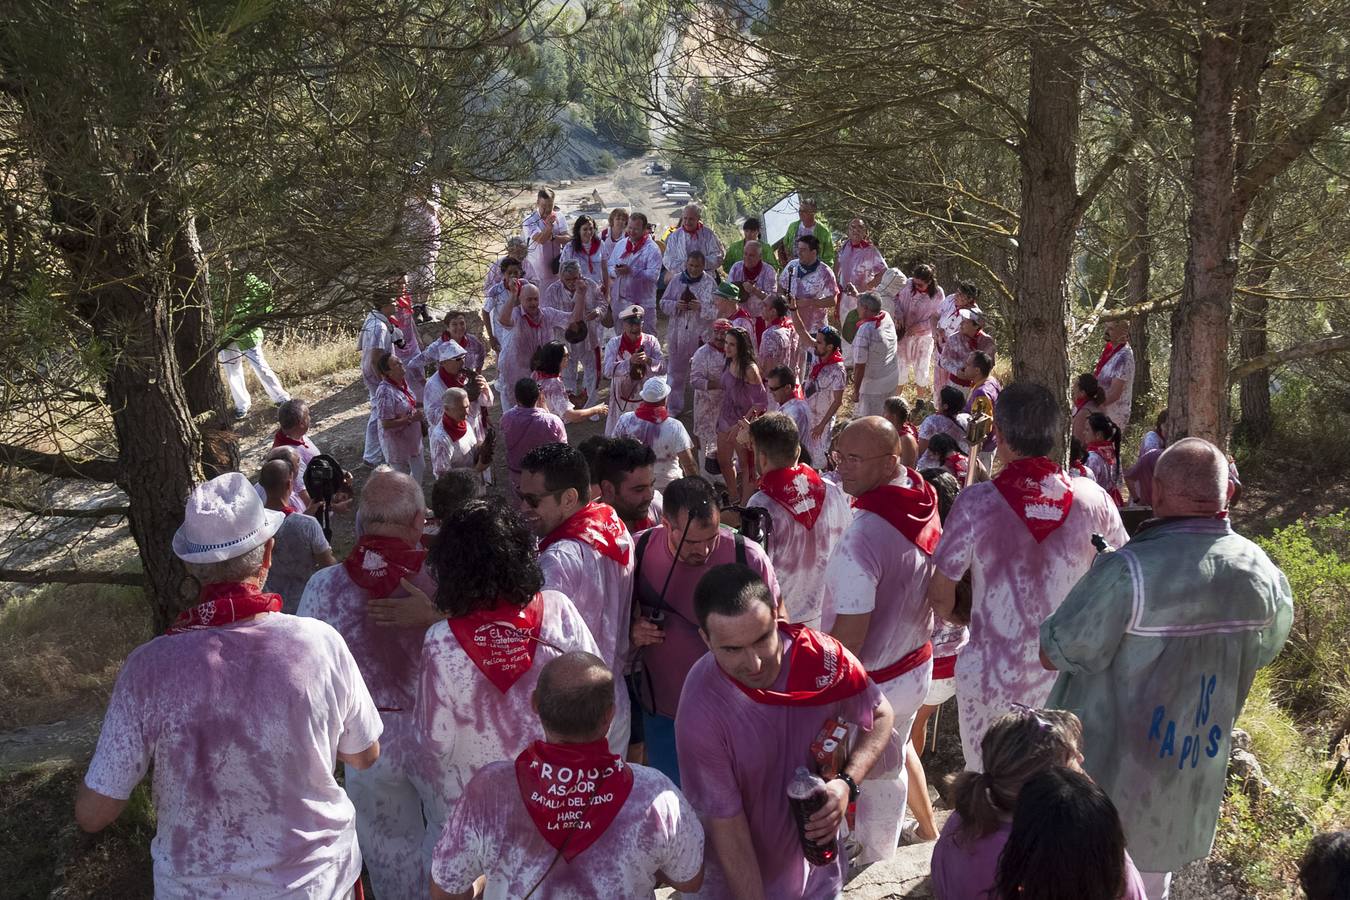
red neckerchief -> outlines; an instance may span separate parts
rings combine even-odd
[[[583,744],[563,744],[535,741],[515,758],[515,768],[517,783],[524,806],[539,833],[569,863],[600,838],[616,818],[629,796],[634,782],[633,772],[620,756],[610,753],[607,742],[601,739]]]
[[[447,413],[443,413],[442,424],[447,434],[452,441],[456,441],[463,437],[467,432],[468,425],[466,420],[453,420]]]
[[[732,321],[740,319],[752,320],[750,313],[742,305],[738,305],[733,315],[729,317]]]
[[[604,556],[626,567],[631,557],[631,547],[622,544],[621,539],[627,535],[627,528],[611,506],[597,501],[592,501],[561,524],[540,542],[539,549],[541,553],[554,543],[564,539],[574,539],[590,546]]]
[[[542,323],[542,316],[540,320],[531,319],[528,313],[526,313],[524,307],[519,307],[521,315],[521,319],[532,328],[536,330],[540,328]]]
[[[1114,344],[1108,341],[1095,366],[1093,372],[1094,376],[1099,375],[1108,362],[1122,349],[1128,345],[1128,340],[1118,344]]]
[[[968,472],[968,460],[966,456],[958,452],[955,452],[948,455],[943,464],[957,480],[959,484],[963,485]]]
[[[634,244],[630,236],[626,241],[624,256],[631,255],[641,249],[645,244],[648,238],[648,234],[644,232],[638,242]]]
[[[597,237],[593,236],[590,246],[584,250],[587,256],[592,256],[601,249],[602,241]]]
[[[1116,461],[1115,447],[1113,442],[1108,440],[1089,443],[1086,448],[1089,453],[1096,452],[1106,462],[1108,466],[1114,468]]]
[[[886,484],[876,487],[853,500],[854,508],[871,512],[883,518],[925,554],[931,556],[942,533],[935,489],[913,469],[903,467],[910,486],[903,487],[895,484]]]
[[[285,516],[289,516],[296,513],[297,511],[295,507],[289,505],[283,504],[281,510]]]
[[[451,334],[448,330],[443,330],[440,336],[440,340],[443,342],[448,342],[454,339]]]
[[[279,612],[283,606],[280,595],[272,593],[263,594],[256,585],[240,583],[214,583],[202,586],[197,604],[179,615],[167,630],[165,634],[175,634],[229,624],[266,612]]]
[[[1090,478],[1094,477],[1086,465],[1080,461],[1076,461],[1071,464],[1071,471],[1077,475],[1084,477]]]
[[[620,337],[619,355],[633,355],[642,349],[642,337],[641,333],[634,337],[630,340],[630,336],[625,330]]]
[[[536,370],[532,374],[533,380],[542,384],[543,381],[550,379],[560,379],[561,375],[550,375]]]
[[[649,513],[636,523],[634,528],[630,531],[635,532],[645,530],[654,527],[655,523]]]
[[[849,240],[849,244],[851,248],[857,250],[870,248],[872,245],[870,241],[865,240],[856,243]]]
[[[840,348],[834,348],[829,356],[822,358],[812,366],[810,374],[810,380],[815,381],[823,369],[828,366],[837,363],[843,363],[843,356]]]
[[[744,281],[757,282],[758,277],[762,271],[765,264],[762,259],[753,271],[742,261]]]
[[[417,401],[414,395],[408,387],[406,381],[395,381],[392,377],[386,376],[386,381],[398,389],[404,395],[412,409],[416,410],[418,406]]]
[[[906,421],[899,432],[903,435],[908,435],[917,439],[917,430],[913,423]]]
[[[785,316],[768,323],[767,328],[775,328],[792,329],[793,326],[792,321],[789,317]]]
[[[544,612],[542,594],[536,594],[526,606],[522,607],[503,601],[495,607],[447,619],[449,628],[466,654],[479,670],[503,694],[531,668],[539,640]]]
[[[849,699],[863,692],[868,686],[868,676],[864,669],[848,656],[842,644],[831,635],[813,630],[801,624],[792,625],[779,622],[779,631],[786,634],[786,644],[783,648],[783,664],[790,666],[785,691],[749,688],[723,671],[726,677],[751,699],[761,704],[789,706],[821,706]]]
[[[272,446],[274,448],[281,446],[300,447],[306,446],[304,439],[295,439],[285,434],[282,430],[278,429],[275,434]]]
[[[967,336],[968,345],[972,351],[979,350],[979,338],[985,334],[982,329],[973,336]]]
[[[813,468],[800,462],[792,466],[765,473],[759,480],[759,489],[786,509],[798,523],[811,530],[822,512],[826,494],[825,482]]]
[[[667,420],[669,415],[667,407],[663,404],[655,404],[642,401],[634,412],[636,417],[645,421],[655,424],[659,424]]]
[[[1075,410],[1081,409],[1088,401],[1090,399],[1085,395],[1080,398],[1074,398],[1073,402]]]
[[[399,587],[402,579],[411,577],[421,570],[427,551],[409,546],[398,538],[376,535],[366,535],[361,537],[342,564],[351,580],[377,598],[389,597]]]
[[[405,289],[399,296],[396,301],[396,306],[399,311],[404,314],[411,314],[413,311],[413,305],[410,293]]]
[[[865,318],[860,318],[857,324],[859,328],[866,323],[873,322],[879,323],[883,318],[886,312],[882,311],[877,314],[877,315]]]
[[[1046,457],[1027,457],[1009,462],[992,481],[1011,508],[1026,525],[1036,542],[1040,543],[1066,521],[1072,505],[1073,493],[1069,479],[1058,465]]]
[[[438,368],[436,374],[441,382],[446,388],[459,387],[465,387],[468,381],[467,377],[462,368],[459,373],[453,375],[447,374],[443,368]]]

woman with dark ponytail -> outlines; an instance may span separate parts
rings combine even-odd
[[[1121,480],[1120,455],[1122,435],[1118,426],[1105,413],[1095,412],[1088,417],[1087,422],[1090,437],[1086,444],[1088,454],[1087,465],[1099,485],[1110,494],[1118,506],[1124,505],[1120,488]]]
[[[1087,445],[1091,438],[1087,422],[1088,417],[1094,413],[1100,413],[1106,401],[1106,393],[1093,373],[1083,373],[1074,381],[1073,396],[1074,407],[1071,422],[1071,434]]]

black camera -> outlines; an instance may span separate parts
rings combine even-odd
[[[736,512],[740,518],[739,532],[746,539],[755,542],[767,551],[773,531],[773,524],[769,510],[761,507],[731,506],[723,506],[722,512]]]
[[[345,491],[347,476],[336,459],[327,454],[319,454],[309,461],[306,467],[303,479],[305,487],[312,501],[319,501],[318,517],[326,538],[331,539],[330,515],[332,502],[338,494]]]

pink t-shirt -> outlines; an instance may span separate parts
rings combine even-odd
[[[353,582],[341,563],[320,570],[311,577],[300,602],[297,615],[321,620],[332,626],[341,634],[353,656],[384,722],[385,730],[382,741],[382,756],[401,767],[413,761],[416,753],[416,739],[413,723],[421,650],[427,629],[420,627],[397,627],[376,625],[369,617],[367,603],[373,596]],[[436,584],[424,568],[410,580],[429,596],[435,597]],[[407,598],[408,594],[401,586],[391,591],[390,596]]]
[[[850,284],[855,284],[860,291],[868,289],[865,285],[885,272],[887,263],[877,247],[873,244],[855,247],[851,241],[845,240],[839,247],[836,254],[838,266],[837,278],[840,285],[845,288]]]
[[[683,790],[694,808],[704,820],[746,815],[766,898],[835,898],[843,888],[844,854],[839,854],[834,865],[814,867],[804,859],[785,790],[797,767],[808,764],[809,746],[826,719],[838,718],[870,731],[882,693],[871,680],[863,692],[845,701],[815,706],[768,705],[751,700],[718,666],[714,657],[707,655],[695,664],[686,681],[675,727]],[[709,849],[703,896],[726,897],[725,879],[717,854]],[[784,690],[792,660],[787,654],[774,688]]]
[[[639,572],[634,575],[640,581],[636,588],[644,615],[657,608],[656,599],[669,578],[664,598],[664,639],[662,643],[648,646],[642,649],[643,664],[652,684],[657,714],[674,718],[687,672],[708,650],[699,633],[692,597],[698,582],[713,566],[736,562],[735,534],[728,527],[722,526],[716,545],[703,566],[675,563],[667,543],[667,526],[661,524],[651,529]],[[780,588],[771,563],[761,547],[753,541],[744,540],[746,564],[765,581],[776,601],[780,596]]]
[[[980,742],[989,725],[1017,702],[1036,708],[1045,704],[1057,673],[1043,669],[1039,660],[1039,625],[1055,611],[1098,554],[1090,541],[1093,533],[1101,533],[1112,546],[1123,546],[1128,539],[1113,500],[1089,478],[1072,477],[1073,502],[1066,521],[1039,543],[992,482],[977,483],[963,490],[954,502],[933,560],[939,573],[958,581],[968,568],[972,573],[973,601],[969,643],[958,658],[956,673],[962,739],[967,769],[981,771]]]
[[[531,449],[549,443],[567,443],[567,435],[564,424],[559,417],[545,409],[534,407],[527,408],[516,406],[503,414],[500,423],[505,444],[508,470],[512,486],[518,488],[522,461]]]
[[[825,571],[825,597],[821,629],[829,631],[838,615],[872,613],[860,657],[868,672],[890,666],[929,641],[933,627],[933,616],[926,594],[933,570],[933,560],[882,517],[869,511],[854,510],[851,524],[835,548]],[[895,484],[906,485],[908,480],[896,480]]]
[[[767,327],[760,338],[758,353],[758,363],[762,372],[766,375],[775,367],[784,365],[796,369],[799,362],[799,336],[792,325]]]
[[[437,835],[449,812],[474,774],[488,763],[513,758],[533,740],[543,740],[543,732],[530,700],[543,665],[561,653],[577,649],[602,656],[580,613],[568,597],[555,591],[545,590],[542,626],[532,667],[504,693],[495,687],[465,652],[445,620],[428,629],[421,653],[420,677],[416,703],[416,720],[427,768],[422,776],[432,785],[437,801],[428,812],[432,833]]]
[[[503,326],[498,322],[498,334],[502,349],[499,355],[498,366],[504,391],[513,399],[515,382],[531,373],[534,353],[541,347],[555,339],[556,331],[566,328],[572,313],[546,307],[540,305],[536,319],[537,325],[531,325],[525,318],[523,309],[518,305],[512,312],[512,326]]]
[[[848,496],[836,484],[826,481],[823,507],[812,529],[807,529],[779,502],[758,490],[748,501],[747,506],[768,509],[772,523],[772,531],[766,543],[775,573],[781,576],[780,586],[790,622],[805,622],[813,627],[819,627],[823,603],[826,568],[832,553],[852,521],[852,510]]]
[[[382,422],[408,416],[415,408],[405,393],[387,379],[382,379],[376,390],[372,403],[381,424],[382,443],[391,464],[404,463],[416,456],[422,447],[423,436],[420,422],[412,421],[398,426],[385,426]]]
[[[337,753],[363,752],[381,736],[382,723],[351,653],[335,629],[316,620],[273,613],[235,624],[158,637],[131,652],[119,674],[84,784],[101,795],[126,800],[152,763],[157,830],[151,846],[156,898],[310,898],[326,900],[350,890],[362,871],[352,804],[333,776]]]
[[[634,779],[631,793],[614,821],[593,844],[568,863],[539,833],[523,804],[512,759],[487,765],[470,782],[434,849],[432,875],[438,886],[452,893],[467,892],[478,875],[487,874],[485,900],[518,900],[534,889],[534,896],[565,900],[653,897],[658,870],[677,882],[695,878],[704,858],[704,831],[692,808],[667,777],[654,769],[632,764]]]
[[[611,751],[617,754],[625,753],[629,739],[630,714],[628,693],[623,679],[628,653],[633,571],[632,538],[624,534],[619,543],[629,548],[628,565],[621,565],[583,542],[572,539],[560,539],[539,554],[539,564],[543,572],[545,588],[569,597],[585,622],[599,649],[599,655],[614,671],[616,711],[610,733]]]

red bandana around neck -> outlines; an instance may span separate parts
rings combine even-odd
[[[442,424],[447,434],[453,441],[457,441],[463,437],[467,432],[468,427],[467,420],[455,420],[450,417],[448,413],[443,413]]]
[[[850,241],[849,244],[853,249],[857,250],[870,248],[872,246],[871,242],[867,240],[862,240],[864,241],[856,242]]]
[[[453,387],[465,387],[468,381],[467,377],[462,368],[459,373],[452,375],[448,373],[442,368],[437,368],[437,375],[442,383],[447,389]]]
[[[764,263],[762,259],[752,271],[742,260],[743,272],[743,281],[757,282],[758,278],[764,267]]]
[[[655,404],[642,401],[634,412],[637,418],[656,424],[666,421],[669,415],[668,409],[664,403]]]
[[[648,238],[648,234],[644,232],[636,244],[632,241],[631,237],[626,239],[625,251],[623,255],[625,256],[634,254],[644,246]]]
[[[788,317],[784,316],[777,319],[767,324],[767,328],[773,328],[792,329],[793,325],[792,320]]]
[[[540,542],[539,549],[541,553],[554,543],[564,539],[574,539],[590,546],[602,555],[626,567],[631,557],[631,547],[620,542],[627,534],[627,529],[615,510],[610,506],[598,501],[591,501],[556,528]]]
[[[620,340],[619,351],[620,355],[633,355],[642,349],[642,335],[631,336],[625,331],[621,336]]]
[[[411,391],[405,381],[397,381],[390,377],[386,376],[386,380],[403,394],[410,406],[412,410],[416,410],[418,406],[415,396]]]
[[[1089,443],[1086,448],[1089,453],[1096,452],[1110,467],[1114,468],[1116,461],[1116,455],[1114,443],[1108,440]]]
[[[811,530],[822,512],[826,494],[825,482],[812,467],[801,463],[764,474],[759,481],[759,489],[786,509],[798,523]]]
[[[602,739],[583,744],[563,744],[535,741],[515,758],[515,770],[522,801],[540,835],[570,863],[603,835],[622,809],[632,789],[634,774],[622,758],[610,752],[606,741]]]
[[[1046,457],[1026,457],[1008,463],[993,480],[995,486],[1013,510],[1028,528],[1036,542],[1040,543],[1066,521],[1072,505],[1073,493],[1069,479],[1058,465]]]
[[[410,547],[398,538],[375,535],[363,535],[343,562],[348,575],[357,585],[378,599],[388,597],[398,589],[403,578],[410,578],[421,570],[427,553],[425,549]]]
[[[166,631],[169,635],[230,624],[266,612],[279,612],[282,607],[282,599],[279,594],[262,593],[256,585],[240,583],[215,583],[202,586],[197,604],[179,615]]]
[[[448,342],[454,339],[451,334],[448,330],[443,330],[440,336],[440,340],[443,342]]]
[[[958,452],[955,452],[948,455],[943,464],[953,476],[957,479],[958,483],[963,485],[968,472],[968,459],[965,455]]]
[[[280,446],[301,447],[306,446],[304,439],[296,439],[285,434],[283,430],[278,429],[274,436],[272,447],[275,448]]]
[[[462,649],[484,676],[503,694],[532,667],[540,636],[544,609],[542,595],[537,593],[524,608],[504,601],[492,608],[448,619],[448,625]]]
[[[542,316],[539,320],[532,319],[522,306],[520,306],[521,320],[534,329],[540,329],[542,322]]]
[[[289,505],[283,504],[281,510],[285,516],[294,515],[298,510],[294,507]]]
[[[591,243],[588,247],[584,249],[587,256],[591,256],[598,252],[602,244],[600,238],[593,236]]]
[[[536,370],[532,374],[532,379],[542,384],[545,380],[552,379],[560,379],[561,375],[550,375]]]
[[[402,314],[411,314],[413,311],[413,305],[410,293],[405,289],[397,299],[396,304],[398,311]]]
[[[931,556],[937,545],[941,532],[936,493],[932,486],[913,469],[905,467],[909,486],[890,484],[880,485],[854,499],[853,507],[879,515],[925,554]]]
[[[1114,344],[1108,341],[1095,366],[1093,372],[1094,375],[1099,375],[1103,369],[1114,356],[1128,344],[1128,340],[1119,344]]]
[[[870,322],[878,323],[878,327],[886,313],[882,311],[877,314],[877,315],[864,318],[859,318],[857,325],[859,328],[863,325]]]
[[[815,381],[826,366],[838,363],[843,363],[844,359],[840,348],[833,348],[829,356],[819,359],[812,367],[810,374],[810,380]]]
[[[780,640],[786,639],[782,651],[783,664],[789,667],[786,691],[750,688],[723,672],[742,692],[756,702],[768,705],[797,706],[821,706],[849,699],[864,691],[868,683],[868,675],[862,667],[849,658],[840,642],[831,635],[813,630],[801,624],[792,625],[779,622]]]

